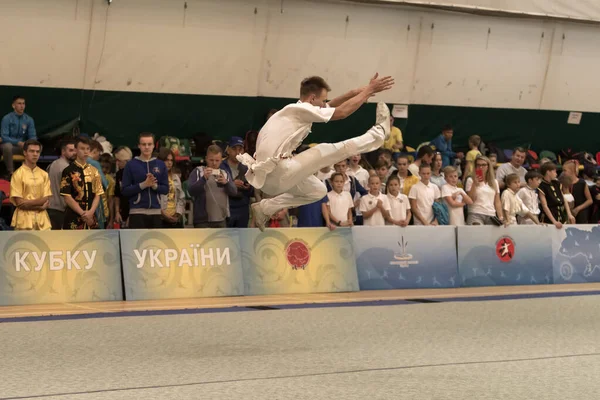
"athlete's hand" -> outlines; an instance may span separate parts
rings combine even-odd
[[[395,82],[393,78],[390,76],[380,78],[377,72],[369,83],[368,87],[373,94],[379,93],[383,91],[391,89]]]

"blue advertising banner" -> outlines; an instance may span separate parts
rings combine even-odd
[[[238,229],[175,229],[171,230],[120,230],[125,294],[126,300],[139,300],[231,296],[243,295],[243,286]]]
[[[600,282],[600,225],[577,225],[575,226],[568,226],[561,230],[555,229],[552,232],[553,265],[554,268],[554,282],[558,284],[563,283],[575,283]]]
[[[458,255],[459,271],[463,286],[491,286],[514,285],[553,284],[552,253],[552,246],[551,233],[554,227],[522,225],[508,228],[492,226],[466,226],[457,228],[458,244]]]
[[[458,277],[456,247],[456,228],[447,226],[431,227],[414,226],[403,228],[394,226],[374,227],[357,226],[352,228],[360,288],[362,290],[398,289],[417,288],[452,288],[460,285]]]
[[[244,294],[249,295],[300,293],[343,292],[359,290],[354,254],[352,246],[352,231],[348,228],[342,228],[331,231],[325,228],[284,228],[280,229],[268,229],[262,233],[257,229],[240,229],[244,283]]]

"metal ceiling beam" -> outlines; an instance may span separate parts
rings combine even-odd
[[[590,19],[553,14],[548,14],[518,11],[514,10],[504,10],[496,8],[474,6],[466,5],[438,3],[434,1],[404,0],[316,0],[319,2],[376,5],[392,7],[406,7],[415,9],[425,9],[465,13],[479,15],[499,17],[521,18],[558,21],[600,25],[600,20]]]

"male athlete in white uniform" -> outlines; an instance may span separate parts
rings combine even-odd
[[[373,95],[391,88],[395,81],[390,77],[379,78],[377,73],[367,86],[351,91],[327,103],[326,101],[330,88],[322,77],[310,77],[301,82],[300,99],[297,103],[289,105],[273,115],[261,129],[257,139],[255,159],[247,153],[237,156],[238,160],[250,168],[245,176],[251,185],[274,197],[252,205],[256,226],[263,230],[270,216],[285,208],[290,208],[312,203],[323,198],[327,193],[325,184],[313,175],[319,170],[348,158],[353,155],[372,151],[380,147],[390,132],[390,111],[385,103],[377,103],[376,124],[361,136],[333,144],[325,143],[319,144],[297,155],[291,154],[309,134],[313,123],[344,119],[353,113]]]

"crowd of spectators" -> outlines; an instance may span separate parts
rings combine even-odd
[[[467,152],[456,151],[452,143],[453,129],[447,124],[438,137],[414,150],[405,145],[401,130],[394,126],[389,138],[375,155],[355,155],[318,172],[316,176],[326,184],[329,193],[320,201],[272,215],[269,227],[327,227],[331,229],[356,225],[382,226],[387,225],[407,226],[551,224],[559,228],[566,224],[600,223],[600,177],[592,165],[581,169],[577,160],[566,160],[561,167],[548,160],[541,160],[538,166],[526,165],[528,150],[520,147],[514,149],[509,161],[498,165],[496,154],[487,153],[479,135],[469,137]],[[222,146],[215,144],[208,146],[203,164],[183,174],[176,164],[175,154],[168,147],[158,148],[153,133],[141,133],[138,139],[139,156],[133,157],[132,149],[122,146],[107,154],[99,142],[84,136],[63,140],[60,145],[61,156],[45,170],[37,166],[43,146],[38,140],[33,119],[25,113],[25,98],[16,95],[12,102],[13,111],[4,117],[1,124],[1,144],[4,163],[10,182],[10,200],[14,206],[11,227],[20,230],[73,229],[144,229],[193,227],[200,228],[253,227],[250,204],[269,196],[249,185],[245,178],[247,168],[235,158],[242,152],[252,152],[256,142],[256,133],[231,138]],[[15,172],[13,158],[15,154],[24,155],[23,164]],[[186,209],[193,209],[193,215],[185,219]],[[309,147],[303,145],[296,151],[300,152]]]

